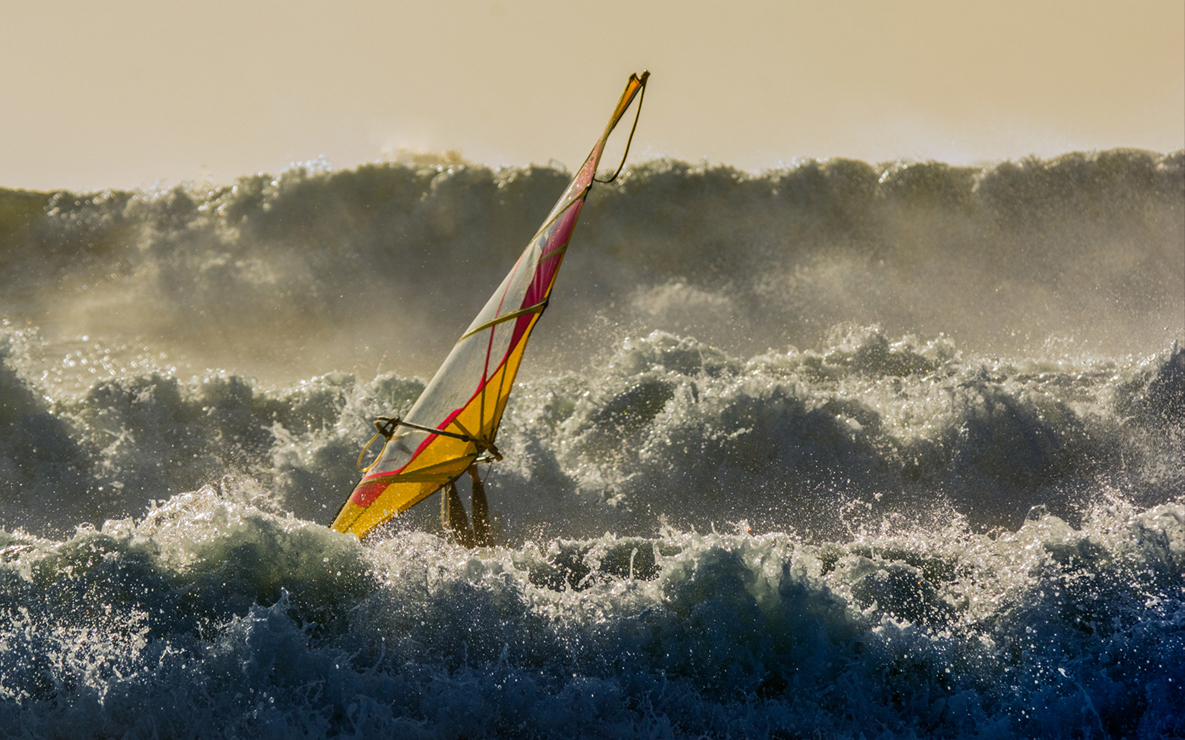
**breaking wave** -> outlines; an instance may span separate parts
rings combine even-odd
[[[501,547],[464,551],[445,540],[431,501],[398,518],[365,545],[324,527],[357,479],[354,463],[376,416],[404,412],[567,182],[557,169],[377,164],[339,172],[311,165],[218,187],[85,194],[0,191],[0,732],[11,736],[242,737],[1051,737],[1180,737],[1185,726],[1185,155],[1122,150],[965,168],[929,163],[810,162],[759,174],[661,160],[634,167],[592,195],[497,440],[504,457],[486,481]]]
[[[364,548],[353,538],[251,505],[251,490],[231,485],[176,496],[137,520],[112,521],[58,542],[0,533],[0,724],[8,734],[60,737],[87,726],[97,734],[144,737],[706,737],[1175,737],[1185,731],[1181,683],[1185,681],[1181,573],[1185,563],[1185,511],[1179,503],[1138,511],[1117,502],[1092,509],[1077,529],[1050,515],[1033,516],[1018,531],[991,538],[951,525],[814,545],[780,534],[665,532],[653,538],[604,538],[469,552],[416,532]]]
[[[1180,337],[1185,233],[1185,155],[1119,150],[972,168],[933,163],[873,165],[851,160],[812,161],[761,174],[661,160],[629,168],[616,183],[593,191],[560,285],[563,295],[548,314],[549,333],[534,344],[544,364],[572,365],[590,359],[586,349],[657,329],[691,335],[738,355],[819,343],[834,324],[880,325],[890,334],[947,334],[967,349],[1038,354],[1051,339],[1103,355],[1150,354]],[[163,192],[41,193],[0,190],[0,284],[9,319],[40,327],[48,339],[94,336],[165,349],[171,356],[285,381],[331,371],[430,373],[519,253],[566,182],[566,172],[542,167],[494,170],[482,166],[375,164],[341,172],[309,166],[244,178],[227,187],[180,186]]]

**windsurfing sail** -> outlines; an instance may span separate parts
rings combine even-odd
[[[401,419],[378,419],[375,424],[387,441],[335,518],[331,528],[365,537],[372,529],[401,513],[459,477],[482,454],[500,460],[494,441],[530,334],[546,306],[562,260],[610,134],[647,81],[648,71],[632,75],[601,137],[521,256],[453,349],[410,411]]]

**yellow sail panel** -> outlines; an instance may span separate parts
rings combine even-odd
[[[496,434],[531,333],[548,300],[569,241],[592,183],[606,140],[646,80],[646,73],[639,77],[633,74],[605,129],[576,175],[509,273],[467,329],[407,415],[402,419],[331,525],[336,530],[365,536],[370,530],[458,478],[482,452],[493,451]]]
[[[479,454],[475,443],[439,435],[434,435],[399,473],[367,475],[341,509],[332,526],[336,531],[351,532],[363,536],[375,527],[414,505],[461,475]],[[530,328],[522,340],[508,356],[500,371],[482,386],[481,392],[464,407],[444,431],[479,430],[488,439],[492,438],[507,404],[514,379],[521,364]],[[538,318],[536,313],[531,329]],[[423,433],[411,432],[403,436]]]

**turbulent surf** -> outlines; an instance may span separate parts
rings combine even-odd
[[[13,736],[250,737],[1178,737],[1185,726],[1185,154],[1111,151],[964,168],[935,163],[803,162],[764,174],[661,160],[631,166],[588,196],[578,248],[566,255],[565,280],[503,418],[496,445],[504,457],[486,482],[500,547],[465,550],[446,541],[434,512],[411,508],[366,543],[328,528],[378,409],[404,415],[573,175],[554,166],[496,170],[461,162],[381,163],[341,172],[317,163],[229,184],[93,194],[0,192],[0,730]]]

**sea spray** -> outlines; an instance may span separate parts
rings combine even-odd
[[[563,186],[565,173],[542,167],[496,170],[471,165],[296,168],[219,187],[97,194],[0,192],[0,722],[6,734],[202,737],[383,736],[434,737],[1172,737],[1182,735],[1185,452],[1185,157],[1122,150],[958,169],[939,163],[806,162],[766,174],[656,160],[595,191],[497,439],[507,459],[484,471],[501,547],[467,551],[445,540],[431,499],[360,544],[325,527],[359,475],[354,465],[377,416],[403,413]]]
[[[1185,278],[1180,268],[1185,232],[1185,155],[1116,150],[963,169],[935,162],[870,165],[853,160],[806,161],[794,167],[757,173],[659,160],[628,168],[617,182],[594,191],[557,289],[561,290],[531,351],[543,367],[580,365],[607,344],[658,329],[696,337],[742,357],[790,344],[814,347],[836,323],[879,324],[890,334],[951,335],[967,350],[1038,355],[1050,340],[1101,355],[1151,354],[1179,337]],[[513,262],[566,182],[567,173],[544,167],[493,169],[463,163],[426,167],[379,163],[348,170],[296,167],[277,176],[255,175],[228,186],[98,194],[0,192],[0,284],[7,319],[37,326],[55,343],[99,335],[133,355],[145,343],[198,370],[212,365],[286,383],[324,372],[430,374]]]

